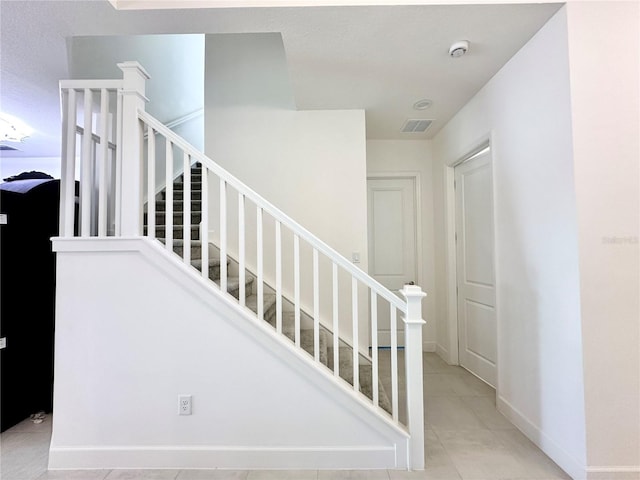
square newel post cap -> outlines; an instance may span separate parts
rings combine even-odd
[[[422,318],[422,299],[427,295],[418,285],[404,285],[402,289],[398,292],[405,297],[407,304],[407,314],[405,320],[405,324],[423,324],[427,323]]]
[[[148,73],[140,63],[136,61],[125,61],[116,65],[124,72],[125,76],[129,72],[135,72],[146,80],[151,78]]]
[[[422,298],[428,295],[417,285],[405,284],[400,291],[405,298],[414,297]]]
[[[126,62],[118,63],[117,66],[123,71],[123,84],[122,93],[125,95],[131,95],[135,98],[136,97],[143,102],[148,102],[148,99],[145,95],[145,82],[151,77],[138,61],[128,61]]]

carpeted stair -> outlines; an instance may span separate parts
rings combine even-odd
[[[201,171],[200,164],[195,164],[191,171],[191,265],[200,272],[202,268],[202,243],[199,238],[199,225],[201,221]],[[181,175],[173,184],[174,193],[173,214],[173,236],[174,252],[182,257],[184,248],[183,233],[183,183]],[[353,386],[353,358],[351,345],[339,340],[339,376]],[[333,371],[333,333],[321,325],[319,333],[319,358],[321,363]],[[372,398],[372,372],[371,359],[360,354],[359,371],[360,391],[370,399]],[[166,199],[164,189],[156,198],[156,238],[163,243],[165,238]],[[282,332],[284,336],[294,342],[294,333],[295,315],[293,311],[293,303],[283,296]],[[264,319],[275,328],[276,322],[276,297],[272,289],[265,283],[263,297]],[[220,286],[220,257],[218,247],[209,242],[208,248],[209,278]],[[245,276],[246,307],[257,314],[257,291],[255,287],[256,279],[248,270]],[[301,348],[313,356],[314,354],[314,341],[313,328],[301,327],[300,338]],[[239,278],[235,276],[227,276],[227,290],[234,298],[239,299]],[[379,403],[381,408],[391,414],[391,404],[384,388],[379,381]],[[301,311],[302,325],[312,325],[313,318]],[[229,256],[227,262],[228,266],[238,266]],[[147,228],[147,216],[145,212],[145,235]]]

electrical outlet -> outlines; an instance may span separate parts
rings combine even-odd
[[[353,252],[352,255],[352,262],[355,263],[360,263],[360,253],[358,252]]]
[[[179,415],[192,415],[192,395],[179,395]]]

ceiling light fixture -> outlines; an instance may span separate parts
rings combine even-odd
[[[432,101],[428,99],[423,99],[414,103],[413,108],[416,110],[425,110],[432,106]]]
[[[465,40],[461,41],[454,42],[449,49],[449,55],[454,58],[460,57],[467,53],[469,46],[469,42]]]
[[[32,129],[20,120],[10,115],[0,112],[0,141],[5,142],[22,142],[31,135]]]

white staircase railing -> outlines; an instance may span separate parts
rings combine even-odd
[[[194,162],[202,166],[201,223],[198,230],[202,247],[201,275],[209,281],[209,241],[214,241],[220,250],[220,280],[211,285],[226,294],[229,275],[226,262],[232,248],[238,263],[239,303],[243,308],[246,302],[245,273],[249,267],[256,273],[257,317],[264,319],[264,283],[268,279],[275,285],[277,333],[283,333],[283,295],[292,299],[294,319],[294,345],[301,347],[301,310],[313,312],[314,361],[319,363],[320,329],[325,327],[332,331],[333,373],[340,381],[340,335],[351,344],[353,389],[360,393],[360,363],[371,361],[372,406],[383,415],[388,415],[380,406],[379,373],[379,318],[389,316],[391,340],[389,348],[391,403],[391,420],[403,426],[410,434],[410,464],[412,469],[424,469],[424,439],[422,353],[422,327],[421,300],[426,295],[419,287],[407,285],[400,292],[404,299],[391,292],[344,257],[150,115],[144,109],[146,72],[136,61],[118,64],[123,71],[123,81],[60,81],[63,121],[60,237],[143,236],[145,204],[147,217],[146,236],[156,238],[156,214],[164,215],[164,246],[173,256],[175,243],[173,237],[174,228],[182,231],[181,261],[191,266],[192,220],[191,191],[191,169]],[[173,208],[176,171],[183,172],[183,213],[175,225]],[[404,383],[399,380],[397,324],[399,315],[404,324]],[[163,214],[156,209],[158,175],[164,176],[166,206]],[[76,158],[80,154],[80,190],[78,219],[74,207]],[[292,260],[291,281],[284,281],[283,259],[285,255]],[[158,156],[164,158],[163,172],[157,172]],[[306,306],[302,285],[304,278],[306,282]],[[81,116],[82,129],[74,127]],[[400,399],[406,408],[401,416]]]
[[[118,218],[119,182],[116,175],[120,169],[118,163],[120,158],[117,146],[119,142],[120,111],[122,80],[66,80],[60,82],[62,125],[60,236],[74,236],[76,232],[81,237],[116,235],[114,228],[120,223]],[[80,181],[79,204],[78,219],[75,213],[76,203],[75,181],[78,177]]]

